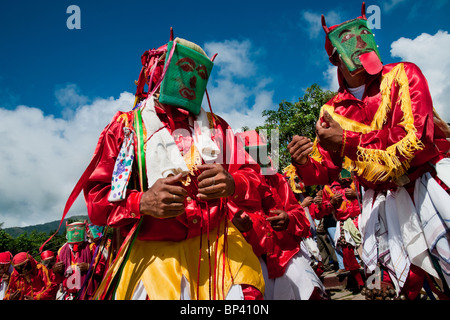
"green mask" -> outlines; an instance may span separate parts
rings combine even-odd
[[[104,227],[102,227],[94,225],[90,224],[92,225],[88,225],[89,230],[94,240],[99,238],[103,235]]]
[[[174,39],[177,43],[163,80],[161,84],[159,101],[164,104],[175,106],[185,109],[196,115],[200,114],[201,105],[206,88],[207,83],[214,63],[205,55],[199,52],[200,48],[196,45],[185,40]],[[174,41],[168,42],[167,53],[171,52]],[[195,50],[192,48],[199,48],[199,50]],[[166,65],[168,59],[166,57]]]
[[[367,25],[367,20],[358,18],[349,21],[340,25],[329,32],[328,35],[330,41],[340,55],[342,60],[350,72],[350,73],[354,73],[363,67],[362,63],[359,58],[360,55],[370,52],[375,52],[380,60],[380,55],[375,42],[373,34]]]
[[[84,222],[74,222],[76,223],[66,224],[66,234],[67,242],[70,243],[76,243],[83,242],[85,241],[85,237],[86,223]]]
[[[347,179],[351,178],[351,174],[348,170],[344,169],[342,169],[340,174],[342,179]]]

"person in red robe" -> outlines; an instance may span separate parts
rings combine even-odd
[[[245,238],[252,246],[254,252],[259,258],[265,274],[266,290],[265,299],[285,300],[290,299],[304,300],[313,299],[322,299],[325,295],[325,288],[309,264],[309,258],[301,250],[300,246],[302,239],[310,236],[310,223],[303,208],[297,199],[287,180],[284,176],[273,169],[270,159],[267,155],[267,143],[263,141],[256,131],[247,131],[236,135],[242,139],[247,151],[254,147],[257,153],[252,155],[260,165],[264,180],[268,187],[261,195],[261,207],[256,210],[242,213],[242,219],[234,218]]]
[[[443,287],[443,282],[450,283],[450,266],[445,252],[450,248],[446,223],[450,214],[447,210],[450,197],[446,191],[450,185],[448,152],[450,145],[440,127],[434,124],[433,105],[427,82],[419,67],[409,61],[382,65],[372,32],[368,29],[364,3],[361,17],[331,27],[327,26],[322,15],[322,23],[326,36],[325,47],[330,60],[337,68],[339,87],[338,94],[323,106],[316,127],[317,137],[313,144],[307,137],[295,136],[288,146],[297,174],[305,184],[328,184],[337,179],[342,167],[353,173],[357,180],[364,189],[363,209],[359,225],[363,240],[363,260],[369,271],[375,270],[378,260],[389,268],[391,277],[397,281],[397,292],[403,290],[411,300],[417,297],[427,272]],[[375,224],[384,214],[389,218],[388,232],[383,235],[375,232]],[[377,243],[388,243],[382,256],[377,250]],[[431,209],[440,205],[432,197],[446,203],[440,210]],[[432,229],[427,222],[432,218],[434,224]],[[435,268],[433,263],[439,263],[440,268]],[[409,274],[409,283],[404,277]],[[431,201],[433,205],[422,205]],[[392,264],[392,260],[397,261],[396,265]]]
[[[56,262],[59,266],[62,262],[62,268],[60,268],[62,274],[63,300],[72,300],[78,298],[78,294],[84,283],[85,282],[93,254],[85,234],[86,230],[87,222],[74,222],[70,224],[66,224],[66,235],[67,241],[58,251]],[[88,295],[93,295],[93,288],[88,289]]]
[[[12,260],[12,254],[8,251],[4,252],[1,252],[0,255],[0,300],[3,300],[8,286],[11,274],[13,272],[13,268],[11,264]]]
[[[172,39],[169,43],[157,49],[147,51],[142,57],[143,66],[136,95],[137,103],[133,111],[118,112],[101,135],[94,156],[93,170],[84,189],[90,219],[95,225],[119,228],[124,238],[122,246],[93,299],[228,299],[261,299],[264,291],[264,283],[258,260],[247,243],[230,221],[227,202],[230,198],[243,209],[258,205],[257,191],[261,184],[257,164],[251,164],[226,121],[200,108],[200,104],[193,103],[195,97],[203,97],[210,72],[211,61],[199,46],[180,38]],[[148,92],[141,91],[146,84],[149,88]]]
[[[60,290],[63,279],[59,268],[57,267],[54,269],[56,262],[56,256],[54,252],[50,250],[47,250],[42,252],[40,256],[41,258],[41,264],[46,267],[49,273],[51,281],[55,284],[55,291],[56,289],[55,297],[56,297],[59,290]]]
[[[56,291],[55,288],[56,284],[51,281],[49,273],[46,267],[39,263],[30,255],[26,252],[22,252],[15,255],[12,261],[12,263],[14,270],[11,276],[9,285],[4,300],[55,300]]]
[[[336,222],[332,216],[326,214],[327,211],[325,206],[323,203],[323,190],[318,190],[315,195],[311,203],[308,208],[312,218],[317,221],[318,221],[316,229],[316,240],[320,254],[322,258],[322,264],[324,271],[328,271],[333,270],[338,271],[339,268],[337,254],[334,247],[334,242],[332,242],[331,236],[328,235],[328,229],[331,225],[331,227],[335,228]],[[329,219],[331,216],[332,220]],[[331,222],[334,221],[334,224]]]
[[[355,184],[349,179],[344,178],[340,175],[338,179],[329,185],[325,185],[323,191],[323,204],[331,209],[328,214],[332,214],[337,221],[336,228],[336,236],[334,240],[335,246],[341,248],[343,257],[344,268],[349,271],[356,281],[357,286],[353,291],[358,292],[365,286],[359,270],[361,266],[357,260],[355,254],[355,246],[360,245],[360,236],[357,227],[357,223],[360,212],[360,208],[357,197]],[[344,224],[349,221],[352,225]],[[350,233],[349,226],[353,228]]]

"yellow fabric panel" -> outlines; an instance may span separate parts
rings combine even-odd
[[[207,247],[208,241],[207,234],[202,234],[202,252],[200,274],[199,298],[197,295],[197,284],[200,241],[200,236],[178,242],[166,241],[135,241],[129,257],[124,268],[121,279],[116,292],[116,299],[123,300],[130,300],[138,283],[142,281],[150,300],[179,300],[181,293],[181,280],[183,275],[190,284],[191,298],[203,300],[213,298],[214,293],[208,294],[211,286],[211,291],[215,290],[217,299],[223,299],[233,284],[250,284],[264,293],[264,282],[260,264],[251,247],[245,240],[240,232],[233,226],[231,222],[227,221],[227,234],[224,288],[222,288],[224,240],[223,224],[217,229],[211,230],[209,234],[210,246],[210,258],[208,258]],[[216,240],[217,232],[219,232],[218,244],[216,253]],[[214,270],[216,270],[216,274],[214,282]]]

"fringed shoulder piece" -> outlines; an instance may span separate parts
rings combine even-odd
[[[381,98],[381,103],[370,125],[363,124],[356,121],[334,113],[334,107],[326,104],[322,108],[320,113],[321,117],[325,110],[340,124],[343,129],[364,134],[374,130],[381,130],[386,121],[391,109],[391,90],[395,84],[398,88],[398,96],[400,100],[400,107],[403,114],[402,120],[398,125],[404,127],[406,134],[402,139],[386,148],[386,150],[357,147],[357,161],[353,161],[346,157],[343,160],[343,167],[348,170],[365,179],[372,182],[379,181],[383,182],[391,179],[394,181],[406,173],[409,168],[415,152],[423,149],[424,145],[416,136],[417,131],[414,124],[414,117],[412,112],[411,99],[409,89],[409,82],[404,67],[404,63],[399,63],[389,72],[383,75],[380,86]],[[323,158],[317,146],[317,140],[314,141],[313,150],[309,156],[320,163]],[[404,158],[402,162],[400,156]]]

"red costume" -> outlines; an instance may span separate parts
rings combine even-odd
[[[316,144],[310,159],[305,165],[292,164],[297,168],[297,173],[306,184],[328,184],[337,179],[343,164],[350,171],[355,170],[358,181],[365,187],[381,191],[396,187],[408,181],[412,182],[424,172],[434,172],[432,165],[444,158],[450,144],[443,135],[441,130],[433,125],[433,111],[431,98],[426,80],[418,67],[410,63],[396,63],[383,66],[382,73],[369,77],[363,98],[359,100],[352,95],[344,84],[342,76],[338,73],[340,88],[337,95],[323,106],[322,111],[327,110],[344,130],[345,141],[342,152],[328,152],[321,148],[320,144]]]
[[[345,192],[346,189],[350,188],[355,191],[356,191],[354,184],[349,180],[344,179],[343,182],[335,181],[329,185],[325,185],[323,191],[323,199],[322,206],[324,209],[322,214],[325,215],[334,214],[336,220],[340,221],[344,221],[350,218],[354,221],[357,227],[357,218],[361,212],[360,211],[360,207],[357,198],[353,199],[347,199]],[[339,206],[335,206],[331,203],[331,199],[333,195],[338,193],[342,195],[342,201]],[[322,218],[323,216],[319,217]]]
[[[244,234],[245,238],[252,246],[254,251],[257,256],[264,256],[268,268],[269,278],[277,278],[284,274],[286,266],[293,256],[299,252],[301,239],[308,236],[310,224],[305,214],[304,210],[298,202],[290,186],[282,174],[276,173],[276,174],[264,176],[266,181],[270,188],[270,196],[261,200],[264,207],[263,212],[259,211],[252,213],[248,213],[252,220],[253,224],[253,228]],[[273,209],[277,209],[285,211],[289,217],[289,223],[285,231],[275,231],[265,217],[273,216],[270,211]]]
[[[56,292],[57,292],[63,280],[63,278],[61,274],[57,272],[53,272],[53,268],[52,268],[56,261],[56,257],[54,253],[54,252],[47,250],[41,253],[41,264],[43,264],[48,270],[51,281],[55,284],[55,288]]]
[[[336,181],[329,185],[325,185],[323,191],[323,204],[333,215],[340,225],[336,228],[336,232],[339,232],[336,246],[340,246],[342,250],[344,266],[355,278],[359,286],[364,286],[364,282],[359,272],[360,266],[356,259],[354,251],[355,247],[346,240],[344,222],[350,219],[357,229],[357,221],[360,214],[360,207],[357,198],[348,200],[345,193],[346,189],[350,188],[357,192],[353,183],[348,179],[340,179],[340,181]],[[337,194],[342,194],[342,202],[334,204],[331,201],[332,197]]]
[[[313,202],[308,208],[312,218],[319,221],[324,217],[332,214],[332,208],[328,203],[324,203],[323,198],[323,191],[322,193],[322,203],[319,205]]]
[[[443,210],[434,210],[432,205],[419,207],[427,196],[438,194],[450,201],[445,191],[449,188],[436,177],[447,179],[449,169],[440,161],[447,157],[450,145],[441,129],[433,122],[433,105],[427,82],[420,69],[412,63],[405,62],[381,65],[371,31],[366,27],[365,6],[363,2],[362,17],[328,28],[322,15],[322,23],[326,36],[325,47],[331,62],[338,67],[339,90],[337,95],[323,106],[321,112],[321,129],[326,130],[324,115],[325,110],[343,130],[341,150],[326,151],[317,140],[307,161],[302,165],[293,163],[300,178],[307,184],[329,184],[336,179],[342,167],[351,172],[365,189],[364,209],[359,222],[363,240],[363,260],[372,272],[380,259],[391,271],[391,275],[397,278],[397,293],[404,286],[404,291],[410,291],[409,298],[416,298],[424,276],[414,270],[418,266],[434,276],[450,282],[448,256],[435,250],[435,243],[440,242],[442,247],[450,248],[449,242],[444,231],[437,237],[433,229],[445,230],[444,222],[449,214]],[[386,210],[388,230],[385,234],[377,233],[375,225],[381,218],[382,210],[389,205],[390,212]],[[382,237],[389,237],[389,245],[384,248],[387,253],[396,255],[392,259],[395,264],[378,253],[379,244],[387,240]],[[362,97],[355,97],[347,85],[343,72],[349,73],[346,78],[356,80],[354,91],[363,90]],[[439,275],[429,256],[429,251],[437,258],[447,276]],[[437,217],[432,228],[426,226],[431,216]],[[364,71],[365,83],[353,76]],[[434,178],[441,184],[422,188],[428,184]],[[409,283],[404,280],[409,269]]]
[[[446,191],[448,187],[437,178],[434,166],[437,162],[446,157],[450,145],[440,129],[433,124],[433,111],[431,99],[426,80],[418,67],[410,63],[397,63],[384,66],[381,74],[370,77],[362,101],[355,98],[344,85],[342,77],[339,72],[340,88],[338,94],[325,105],[322,110],[327,110],[344,130],[344,144],[341,152],[328,152],[321,148],[320,144],[316,144],[309,160],[303,166],[293,163],[300,178],[307,184],[327,184],[336,179],[342,167],[354,172],[359,183],[367,189],[373,189],[377,193],[393,190],[403,185],[412,198],[416,180],[428,171]],[[416,283],[423,283],[423,272],[414,272],[415,267],[410,270],[410,279],[416,279],[415,283],[407,282],[404,291],[410,292],[408,297],[413,298],[417,296],[420,286]]]
[[[118,153],[124,137],[123,128],[124,124],[120,118],[123,114],[130,118],[133,112],[125,113],[118,112],[115,116],[101,138],[103,146],[101,158],[90,178],[85,189],[85,195],[88,206],[88,210],[91,221],[97,225],[108,225],[112,227],[120,227],[125,236],[130,227],[141,218],[139,207],[140,199],[143,193],[134,188],[128,188],[126,200],[119,202],[109,202],[108,197],[111,187],[111,177],[114,167],[115,155]],[[186,202],[185,213],[173,219],[157,219],[151,216],[144,216],[138,237],[139,240],[152,241],[166,240],[171,241],[178,241],[197,236],[206,231],[207,225],[212,229],[218,226],[226,211],[220,199],[208,201],[207,207],[189,197]],[[251,165],[247,156],[245,164],[230,163],[227,159],[224,164],[235,181],[235,192],[232,200],[243,209],[251,209],[259,205],[256,193],[251,191],[257,191],[261,184],[260,176],[255,172],[258,168],[256,164]],[[189,113],[183,109],[171,108],[171,115],[156,105],[155,108],[161,121],[167,128],[171,134],[176,130],[185,129],[189,132],[190,128],[188,120]],[[223,140],[215,142],[221,143],[221,148],[227,155],[231,155],[237,151],[231,129],[225,121],[216,117],[216,131],[223,134]],[[182,154],[189,153],[193,138],[180,135],[176,141],[178,148]],[[189,187],[194,188],[196,184],[194,180]],[[191,194],[196,192],[192,190]]]
[[[274,170],[271,165],[272,161],[267,155],[267,144],[255,130],[238,134],[244,143],[247,151],[255,158],[261,167],[261,173],[264,173],[265,186],[260,188],[260,206],[254,207],[252,211],[246,211],[252,222],[252,228],[242,234],[252,246],[254,252],[259,257],[265,273],[266,285],[266,299],[305,299],[312,298],[317,299],[321,298],[320,290],[315,290],[315,284],[320,282],[319,278],[312,279],[304,274],[314,273],[309,264],[303,264],[300,246],[302,239],[310,236],[310,223],[303,208],[299,203],[290,185],[285,177]],[[304,282],[308,281],[311,286],[304,290],[299,289],[295,282],[300,279]],[[280,293],[280,286],[284,289],[285,293]],[[273,222],[269,219],[274,217],[278,217]],[[288,222],[283,218],[286,213]],[[259,154],[253,154],[255,150]]]
[[[88,276],[85,280],[82,290],[80,294],[80,299],[89,299],[98,287],[103,279],[105,273],[110,263],[111,255],[110,251],[111,239],[107,239],[99,238],[96,242],[90,243],[89,247],[92,254],[93,258],[90,264],[88,272]]]
[[[210,200],[206,202],[195,200],[198,172],[192,176],[190,185],[186,187],[190,196],[185,201],[185,210],[183,214],[171,219],[158,219],[149,215],[141,216],[139,208],[140,198],[144,192],[138,190],[136,176],[131,177],[126,198],[120,202],[109,202],[108,198],[111,188],[111,178],[113,171],[116,157],[124,138],[123,128],[125,123],[124,119],[132,119],[133,112],[124,113],[118,112],[100,138],[96,153],[101,150],[100,158],[84,189],[90,220],[96,225],[106,225],[120,229],[125,237],[135,223],[142,219],[137,239],[141,241],[172,241],[177,242],[205,235],[228,219],[229,210],[222,199]],[[236,145],[236,140],[228,124],[222,119],[215,116],[216,142],[226,157],[223,162],[227,170],[233,177],[235,184],[235,190],[232,200],[243,210],[251,209],[260,206],[258,191],[262,183],[261,178],[257,173],[258,168],[256,164],[251,164],[249,159],[242,147],[241,151]],[[159,118],[171,134],[176,130],[184,129],[190,132],[189,117],[189,112],[179,108],[170,107],[165,110],[156,104],[155,109]],[[181,154],[189,154],[193,141],[191,136],[180,135],[174,139]],[[248,297],[258,298],[261,294],[252,286],[244,285],[244,294],[248,293]],[[246,164],[236,163],[236,158],[243,155]]]
[[[57,257],[57,262],[62,261],[64,265],[63,291],[66,293],[64,297],[65,300],[70,300],[74,299],[81,288],[86,279],[86,272],[81,272],[77,266],[77,264],[82,263],[90,264],[92,259],[92,253],[88,242],[83,242],[72,244],[66,243],[59,249]],[[94,291],[92,287],[87,292],[88,296],[92,295]]]
[[[4,252],[1,252],[0,255],[0,300],[3,300],[8,286],[9,284],[10,276],[13,270],[13,268],[11,264],[12,260],[12,254],[8,251]]]
[[[51,300],[55,299],[56,290],[55,289],[56,284],[52,283],[47,268],[40,264],[32,257],[27,253],[23,252],[16,255],[13,259],[14,270],[11,276],[9,286],[5,296],[5,300],[10,300],[12,295],[19,290],[20,293],[17,299],[20,300],[25,300],[29,297],[34,300]],[[25,266],[25,269],[19,273],[17,270],[21,266]]]
[[[63,216],[65,216],[78,195],[83,189],[90,220],[95,225],[119,228],[124,240],[93,299],[223,299],[229,297],[261,298],[264,291],[264,283],[259,263],[251,248],[229,219],[230,210],[227,202],[231,197],[242,211],[259,205],[258,190],[262,183],[257,164],[251,164],[243,147],[237,142],[229,125],[222,119],[201,109],[201,104],[213,62],[198,45],[180,38],[174,39],[172,30],[170,42],[156,49],[146,51],[141,58],[142,68],[137,85],[136,100],[133,110],[128,112],[118,112],[101,134],[92,159],[67,201]],[[183,177],[173,185],[179,193],[182,187],[188,196],[168,192],[160,196],[165,202],[153,207],[150,200],[154,195],[143,197],[146,192],[160,188],[173,175]],[[205,187],[199,188],[198,176],[203,172],[216,172]],[[185,207],[172,217],[170,209],[182,203]],[[206,163],[213,164],[203,171],[198,166]],[[142,268],[133,262],[137,260],[146,265]],[[147,207],[144,214],[140,209],[143,202]],[[215,176],[225,181],[215,184]],[[211,187],[218,192],[210,194]],[[201,188],[207,195],[199,194]],[[151,209],[160,210],[156,215]],[[148,93],[143,89],[147,83]],[[169,201],[169,209],[164,205]],[[234,186],[234,194],[230,194]]]

